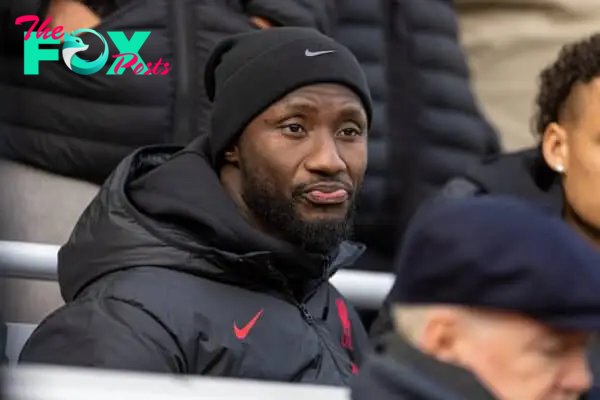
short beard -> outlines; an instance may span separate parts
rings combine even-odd
[[[300,216],[295,207],[295,199],[290,199],[277,192],[273,186],[268,182],[250,174],[245,174],[242,190],[242,198],[252,213],[271,230],[278,233],[283,239],[311,253],[327,254],[336,249],[341,243],[352,235],[355,206],[354,196],[349,201],[349,207],[344,219],[330,219],[305,220]]]

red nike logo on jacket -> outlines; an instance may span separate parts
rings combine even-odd
[[[239,340],[241,340],[245,339],[248,334],[262,314],[263,310],[262,309],[242,328],[238,328],[235,322],[234,322],[233,326],[234,332],[236,336]]]

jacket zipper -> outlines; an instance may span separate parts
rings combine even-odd
[[[289,289],[285,288],[291,293],[289,295],[291,299],[294,299],[294,302],[301,312],[303,317],[309,325],[314,325],[316,319],[312,315],[308,309],[305,304],[310,298],[314,294],[315,294],[318,289],[323,282],[318,285],[309,292],[304,297],[300,303],[297,302]],[[324,281],[326,282],[332,274],[327,274],[323,276],[325,277]],[[329,261],[324,261],[324,264],[328,265]]]
[[[315,320],[313,316],[308,309],[304,303],[298,303],[297,306],[300,310],[303,318],[307,323],[308,325],[313,326],[315,322]]]
[[[326,350],[330,355],[334,363],[341,371],[343,367],[335,354],[339,354],[330,346],[329,337],[325,337],[317,325],[314,317],[305,304],[303,303],[294,302],[296,306],[300,311],[304,320],[313,330]]]
[[[190,14],[186,8],[187,0],[168,0],[172,4],[174,31],[175,57],[176,63],[173,68],[176,73],[176,89],[173,118],[173,132],[172,143],[179,145],[185,145],[192,136],[190,130],[191,126],[190,119],[191,94],[190,93],[190,70],[189,61],[193,54],[189,47],[188,26],[188,18]]]
[[[324,337],[318,326],[316,326],[316,320],[312,314],[308,309],[305,303],[318,289],[320,287],[318,286],[303,298],[302,302],[298,302],[292,292],[286,284],[282,281],[287,296],[292,303],[298,308],[301,313],[303,319],[313,330],[317,336],[320,340],[324,347],[329,353],[333,361],[337,367],[341,370],[342,366],[336,357],[336,352],[330,346],[328,338]]]
[[[305,304],[308,299],[317,291],[321,284],[315,286],[310,292],[305,295],[301,302],[298,302],[293,295],[292,293],[284,282],[285,289],[288,295],[293,302],[296,306],[300,310],[304,320],[310,325],[313,326],[315,323],[315,319],[308,309]],[[323,261],[325,265],[328,265],[329,261],[328,259],[327,261]],[[330,277],[329,273],[325,280],[325,281]],[[283,283],[285,280],[283,277]]]

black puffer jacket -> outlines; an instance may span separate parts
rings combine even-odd
[[[2,319],[0,319],[0,365],[6,363],[7,361],[6,348],[8,336],[7,333],[7,327],[5,323],[4,323]]]
[[[123,161],[82,216],[68,242],[59,253],[59,283],[67,304],[41,323],[24,348],[20,361],[122,369],[345,385],[357,370],[368,347],[366,334],[354,310],[327,280],[339,269],[354,262],[362,252],[362,246],[347,241],[331,256],[309,254],[251,227],[241,215],[207,161],[205,141],[196,140],[185,151],[177,153],[175,148],[153,147],[137,151]]]
[[[499,152],[498,137],[481,113],[470,87],[468,67],[458,39],[457,19],[452,0],[383,0],[385,20],[388,63],[388,99],[390,135],[389,142],[393,190],[391,195],[400,215],[399,232],[401,236],[409,220],[421,202],[438,191],[451,179],[464,173],[468,166],[479,161],[484,157]]]
[[[38,15],[43,22],[49,0],[1,0],[0,5],[0,129],[0,157],[12,159],[57,173],[99,183],[103,181],[122,158],[140,145],[170,143],[184,144],[207,131],[210,105],[205,95],[202,78],[205,63],[213,46],[227,35],[257,29],[250,21],[249,16],[260,16],[280,25],[314,27],[326,33],[329,29],[332,10],[329,0],[123,0],[118,9],[105,17],[95,30],[105,37],[110,49],[109,61],[101,71],[91,75],[79,75],[69,70],[62,60],[40,62],[40,75],[24,75],[23,58],[23,32],[29,30],[31,23],[15,26],[15,18],[24,15]],[[106,31],[124,31],[128,38],[136,31],[152,32],[139,52],[145,63],[168,62],[172,69],[167,75],[134,76],[131,67],[122,75],[105,75],[113,61],[112,55],[119,53]],[[100,40],[85,33],[82,38],[91,47],[84,54],[95,60],[101,52]]]
[[[450,179],[462,173],[469,164],[499,151],[497,136],[481,115],[470,88],[468,68],[458,40],[456,17],[451,0],[337,0],[337,21],[335,37],[353,52],[364,68],[374,100],[373,128],[370,134],[369,151],[369,165],[357,217],[357,240],[366,243],[369,249],[354,267],[362,269],[390,270],[398,239],[411,216],[422,201],[440,188]]]
[[[335,39],[349,48],[354,54],[362,66],[368,81],[373,101],[373,122],[369,136],[369,165],[359,201],[359,211],[356,218],[356,237],[358,241],[367,244],[367,251],[353,268],[375,270],[390,270],[393,256],[393,234],[395,226],[394,218],[390,215],[391,209],[388,205],[389,181],[393,173],[388,167],[388,133],[386,101],[387,97],[387,88],[385,70],[385,47],[383,23],[383,9],[380,0],[337,0],[337,23],[334,33]]]

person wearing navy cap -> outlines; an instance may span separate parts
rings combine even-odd
[[[395,333],[383,340],[376,354],[367,362],[353,386],[352,399],[471,400],[491,399],[506,400],[576,400],[593,385],[586,354],[591,335],[600,329],[600,254],[559,218],[512,197],[490,197],[453,200],[432,205],[419,213],[411,224],[397,260],[397,279],[390,293]]]

